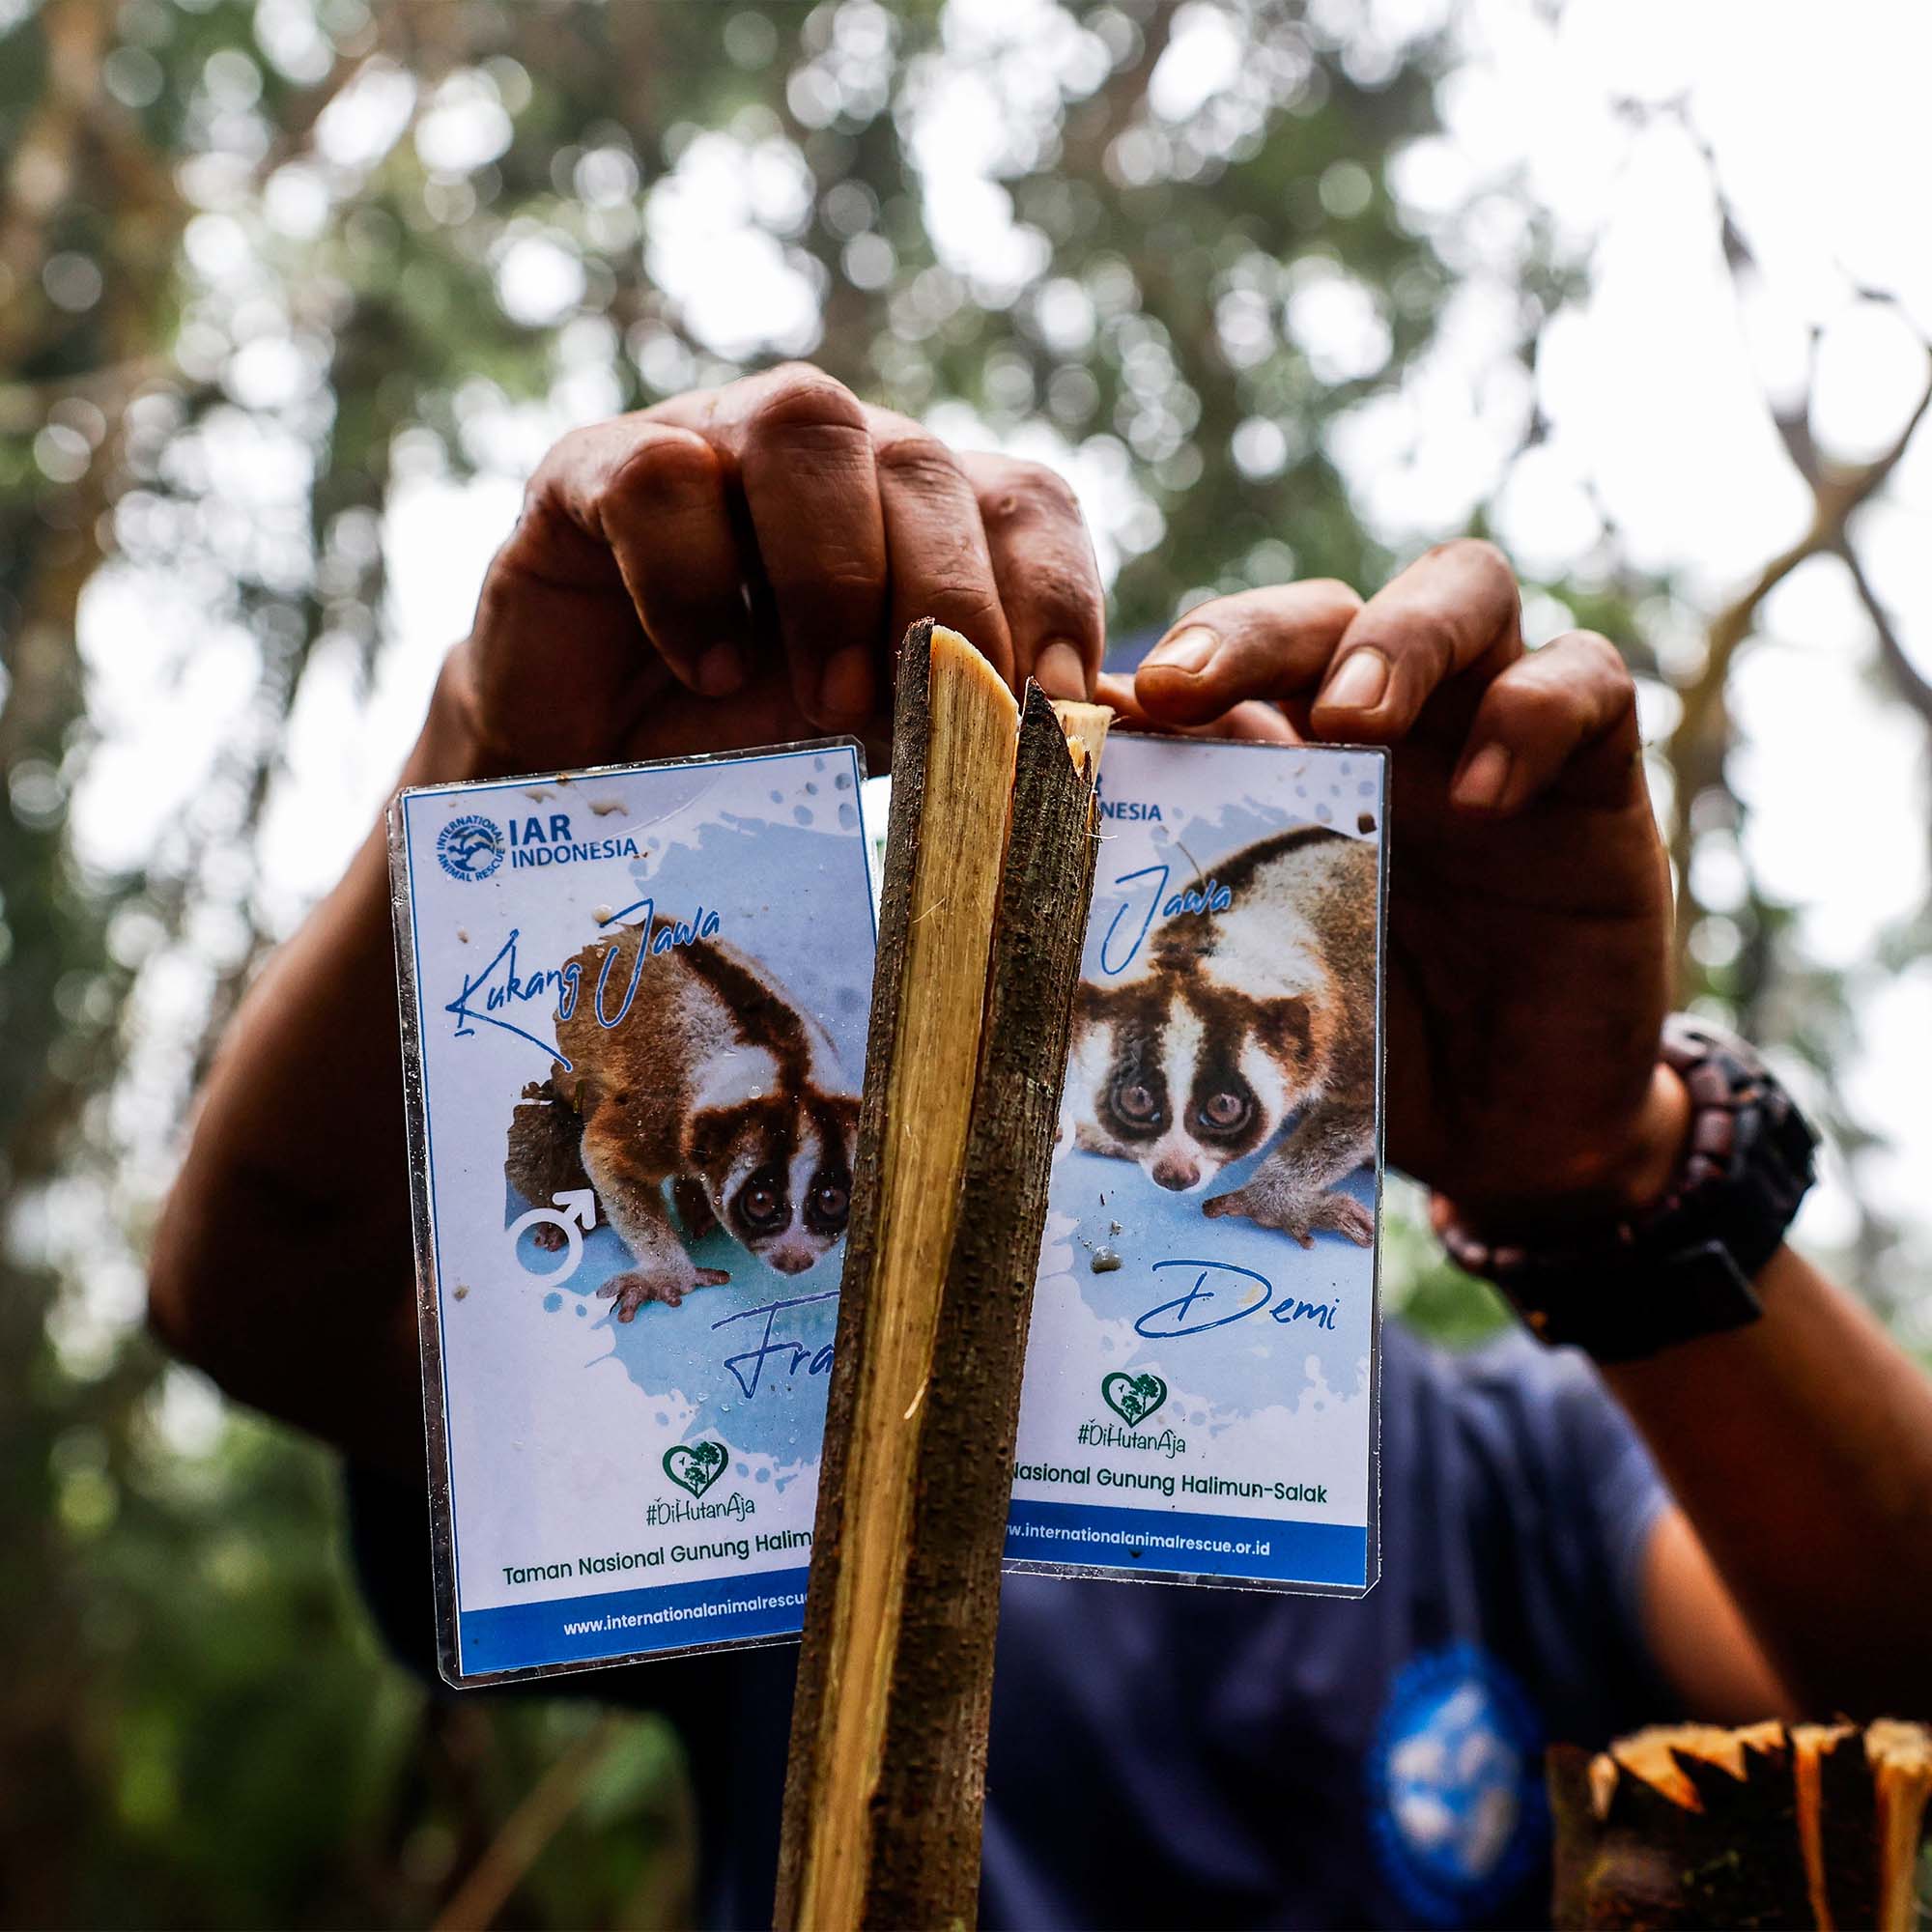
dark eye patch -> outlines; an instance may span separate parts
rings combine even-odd
[[[1168,1121],[1168,1099],[1164,1078],[1142,1040],[1132,1040],[1123,1047],[1103,1098],[1101,1110],[1110,1127],[1123,1139],[1152,1139],[1164,1131]]]
[[[1201,1132],[1217,1137],[1238,1132],[1247,1125],[1254,1107],[1253,1095],[1246,1091],[1224,1088],[1209,1094],[1197,1109],[1196,1125]]]
[[[1224,1038],[1210,1036],[1215,1041],[1197,1068],[1188,1106],[1187,1124],[1190,1133],[1232,1158],[1252,1150],[1263,1137],[1266,1125],[1258,1096],[1236,1064]]]
[[[790,1220],[791,1210],[786,1189],[786,1176],[781,1168],[768,1165],[753,1172],[740,1187],[730,1202],[730,1214],[741,1230],[752,1236],[767,1236],[782,1230]]]
[[[832,1238],[845,1230],[850,1215],[850,1177],[841,1170],[820,1169],[812,1178],[807,1196],[804,1219],[810,1232]]]

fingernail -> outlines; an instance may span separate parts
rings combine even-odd
[[[1219,639],[1215,633],[1204,626],[1193,624],[1160,642],[1147,655],[1146,665],[1177,669],[1188,674],[1197,674],[1204,669],[1218,648]]]
[[[1473,755],[1453,786],[1452,799],[1458,806],[1473,809],[1492,809],[1500,802],[1510,777],[1511,753],[1503,745],[1492,742],[1485,746]]]
[[[828,663],[820,687],[820,707],[825,715],[845,718],[858,718],[867,713],[872,702],[874,686],[871,651],[862,646],[851,646],[837,652]]]
[[[1056,639],[1048,641],[1039,648],[1034,662],[1033,676],[1049,696],[1077,700],[1087,696],[1087,678],[1084,659],[1078,647],[1069,641]]]
[[[1351,652],[1331,678],[1318,701],[1321,707],[1363,712],[1373,710],[1378,705],[1387,688],[1389,677],[1388,662],[1379,651],[1364,647]]]
[[[732,643],[720,643],[709,648],[700,657],[696,669],[696,680],[699,691],[707,696],[720,697],[735,693],[744,685],[746,674],[742,653]]]

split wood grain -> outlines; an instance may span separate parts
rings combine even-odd
[[[1919,1725],[1883,1719],[1868,1725],[1765,1722],[1734,1730],[1697,1723],[1653,1727],[1617,1741],[1595,1756],[1564,1744],[1550,1747],[1547,1772],[1554,1828],[1554,1924],[1599,1932],[1673,1932],[1710,1926],[1854,1928],[1910,1932],[1916,1918],[1915,1887],[1932,1786],[1932,1732]]]
[[[1066,720],[1031,685],[1015,736],[1012,700],[966,640],[922,624],[907,637],[896,694],[893,799],[864,1099],[786,1790],[776,1921],[781,1929],[970,1925],[976,1914],[993,1646],[1025,1342],[1095,852],[1093,772],[1106,715]]]

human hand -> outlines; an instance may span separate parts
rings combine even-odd
[[[880,770],[890,742],[893,655],[909,623],[927,615],[963,633],[1017,689],[1031,673],[1054,696],[1087,696],[1102,652],[1103,600],[1092,547],[1069,487],[1044,467],[995,455],[951,451],[913,420],[865,405],[822,372],[794,363],[567,435],[532,476],[519,524],[490,565],[470,637],[456,650],[446,680],[481,767],[516,771],[725,750],[841,730],[862,736]]]
[[[1339,582],[1308,582],[1245,592],[1194,609],[1150,655],[1132,681],[1103,678],[1101,694],[1133,723],[1235,735],[1392,746],[1387,1003],[1389,1156],[1478,1221],[1521,1228],[1577,1212],[1634,1208],[1662,1191],[1674,1165],[1687,1113],[1680,1085],[1658,1068],[1658,1039],[1669,989],[1670,878],[1644,781],[1632,677],[1612,645],[1596,634],[1569,633],[1526,653],[1514,575],[1493,546],[1464,540],[1429,553],[1366,604]]]

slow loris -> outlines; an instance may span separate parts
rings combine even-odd
[[[1164,920],[1122,978],[1080,986],[1067,1088],[1079,1148],[1137,1162],[1157,1184],[1179,1193],[1199,1193],[1228,1164],[1263,1146],[1300,1114],[1244,1186],[1203,1203],[1208,1216],[1237,1215],[1290,1235],[1306,1248],[1323,1228],[1364,1246],[1374,1237],[1371,1213],[1334,1185],[1374,1154],[1377,855],[1373,845],[1325,829],[1306,828],[1260,839],[1213,869],[1232,899],[1219,913],[1182,912]]]
[[[599,1289],[626,1323],[647,1300],[675,1306],[695,1288],[728,1280],[728,1272],[694,1264],[672,1223],[664,1191],[669,1181],[680,1219],[694,1241],[720,1224],[748,1250],[787,1275],[807,1271],[842,1237],[847,1224],[859,1102],[823,1030],[762,967],[722,940],[665,946],[668,922],[596,940],[564,972],[576,995],[556,1024],[558,1058],[548,1081],[527,1089],[509,1128],[506,1177],[526,1199],[545,1203],[560,1192],[588,1185],[636,1263]]]

